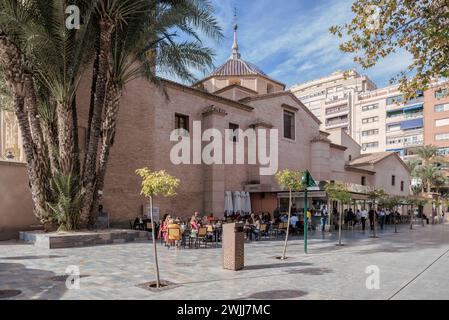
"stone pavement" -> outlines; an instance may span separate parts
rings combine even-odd
[[[309,242],[309,254],[303,254],[303,241],[298,238],[289,242],[287,261],[274,259],[281,254],[283,242],[267,240],[245,244],[246,269],[240,272],[222,270],[222,252],[220,248],[198,249],[168,249],[158,245],[161,277],[178,285],[174,288],[158,292],[150,292],[136,286],[154,280],[152,248],[150,242],[109,245],[85,248],[55,249],[51,250],[38,248],[18,241],[0,242],[0,290],[21,290],[21,294],[10,299],[249,299],[449,299],[449,225],[425,226],[415,226],[414,231],[403,225],[395,235],[391,226],[379,234],[379,239],[369,238],[369,232],[349,231],[344,233],[344,247],[336,247],[336,232],[322,236],[321,232],[313,233]],[[81,275],[80,290],[66,288],[65,277],[53,277],[63,275],[69,265],[79,266]],[[380,288],[376,290],[366,289],[367,266],[378,266],[380,273]]]

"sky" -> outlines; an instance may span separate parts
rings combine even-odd
[[[355,69],[361,73],[367,75],[380,87],[389,85],[389,80],[399,72],[405,70],[411,59],[407,53],[403,52],[397,53],[379,62],[375,67],[365,70],[355,63],[352,56],[339,50],[340,39],[330,34],[329,27],[349,22],[353,16],[351,9],[352,0],[211,0],[215,8],[215,14],[226,38],[218,43],[206,40],[203,44],[213,49],[216,55],[214,61],[215,66],[222,64],[230,57],[233,38],[234,8],[237,7],[237,22],[239,26],[238,36],[239,50],[243,59],[256,65],[271,77],[290,86],[325,76],[339,70]],[[196,77],[200,78],[204,75],[197,73]]]

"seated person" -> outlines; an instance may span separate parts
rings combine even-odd
[[[175,223],[173,219],[170,219],[168,222],[168,227],[167,225],[168,233],[167,244],[175,244],[176,242],[181,240],[181,232],[179,224]],[[170,232],[170,230],[178,230],[178,232]]]

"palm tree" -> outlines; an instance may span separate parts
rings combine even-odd
[[[164,73],[177,76],[184,81],[191,81],[195,80],[190,69],[201,69],[211,66],[213,53],[196,40],[177,43],[175,40],[177,36],[172,30],[178,28],[196,39],[200,39],[197,29],[205,33],[215,40],[221,39],[222,34],[215,20],[211,14],[212,8],[207,1],[175,1],[170,7],[163,1],[149,3],[147,8],[149,16],[142,15],[130,22],[114,35],[112,50],[112,63],[109,83],[107,89],[103,123],[101,130],[100,154],[96,179],[95,191],[92,197],[86,199],[92,199],[91,208],[84,208],[90,213],[101,198],[110,150],[113,144],[116,130],[116,124],[121,96],[125,85],[138,77],[144,76],[159,87],[161,84],[156,76],[156,67]]]
[[[49,204],[55,203],[58,197],[50,187],[53,180],[61,175],[74,181],[72,200],[80,203],[81,225],[93,220],[92,215],[97,192],[102,190],[106,171],[109,151],[113,144],[117,115],[123,88],[134,77],[145,76],[155,83],[159,82],[156,73],[158,67],[183,79],[192,79],[191,68],[200,69],[211,65],[212,52],[202,46],[197,32],[216,39],[221,38],[221,32],[213,15],[212,5],[206,0],[48,0],[0,0],[0,71],[9,87],[14,100],[13,108],[19,122],[27,164],[35,215],[45,224],[49,221]],[[82,162],[78,143],[78,129],[77,107],[75,97],[80,79],[92,64],[94,65],[91,92],[91,104],[89,112],[86,151]],[[65,26],[65,10],[69,3],[80,7],[82,26],[78,29],[69,30]],[[178,42],[175,29],[194,37],[194,41]],[[77,201],[79,193],[83,201]]]

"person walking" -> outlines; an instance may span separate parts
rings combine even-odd
[[[328,215],[327,209],[325,205],[324,205],[321,211],[321,228],[323,233],[325,231],[325,227],[327,223]]]
[[[374,230],[374,219],[375,211],[372,209],[370,209],[368,214],[369,218],[371,232],[372,231]]]
[[[364,208],[361,213],[361,217],[362,231],[365,231],[366,225],[366,221],[368,217],[368,213],[366,209]]]
[[[380,227],[382,231],[384,229],[385,219],[385,211],[382,209],[380,209],[379,213],[379,217]]]

